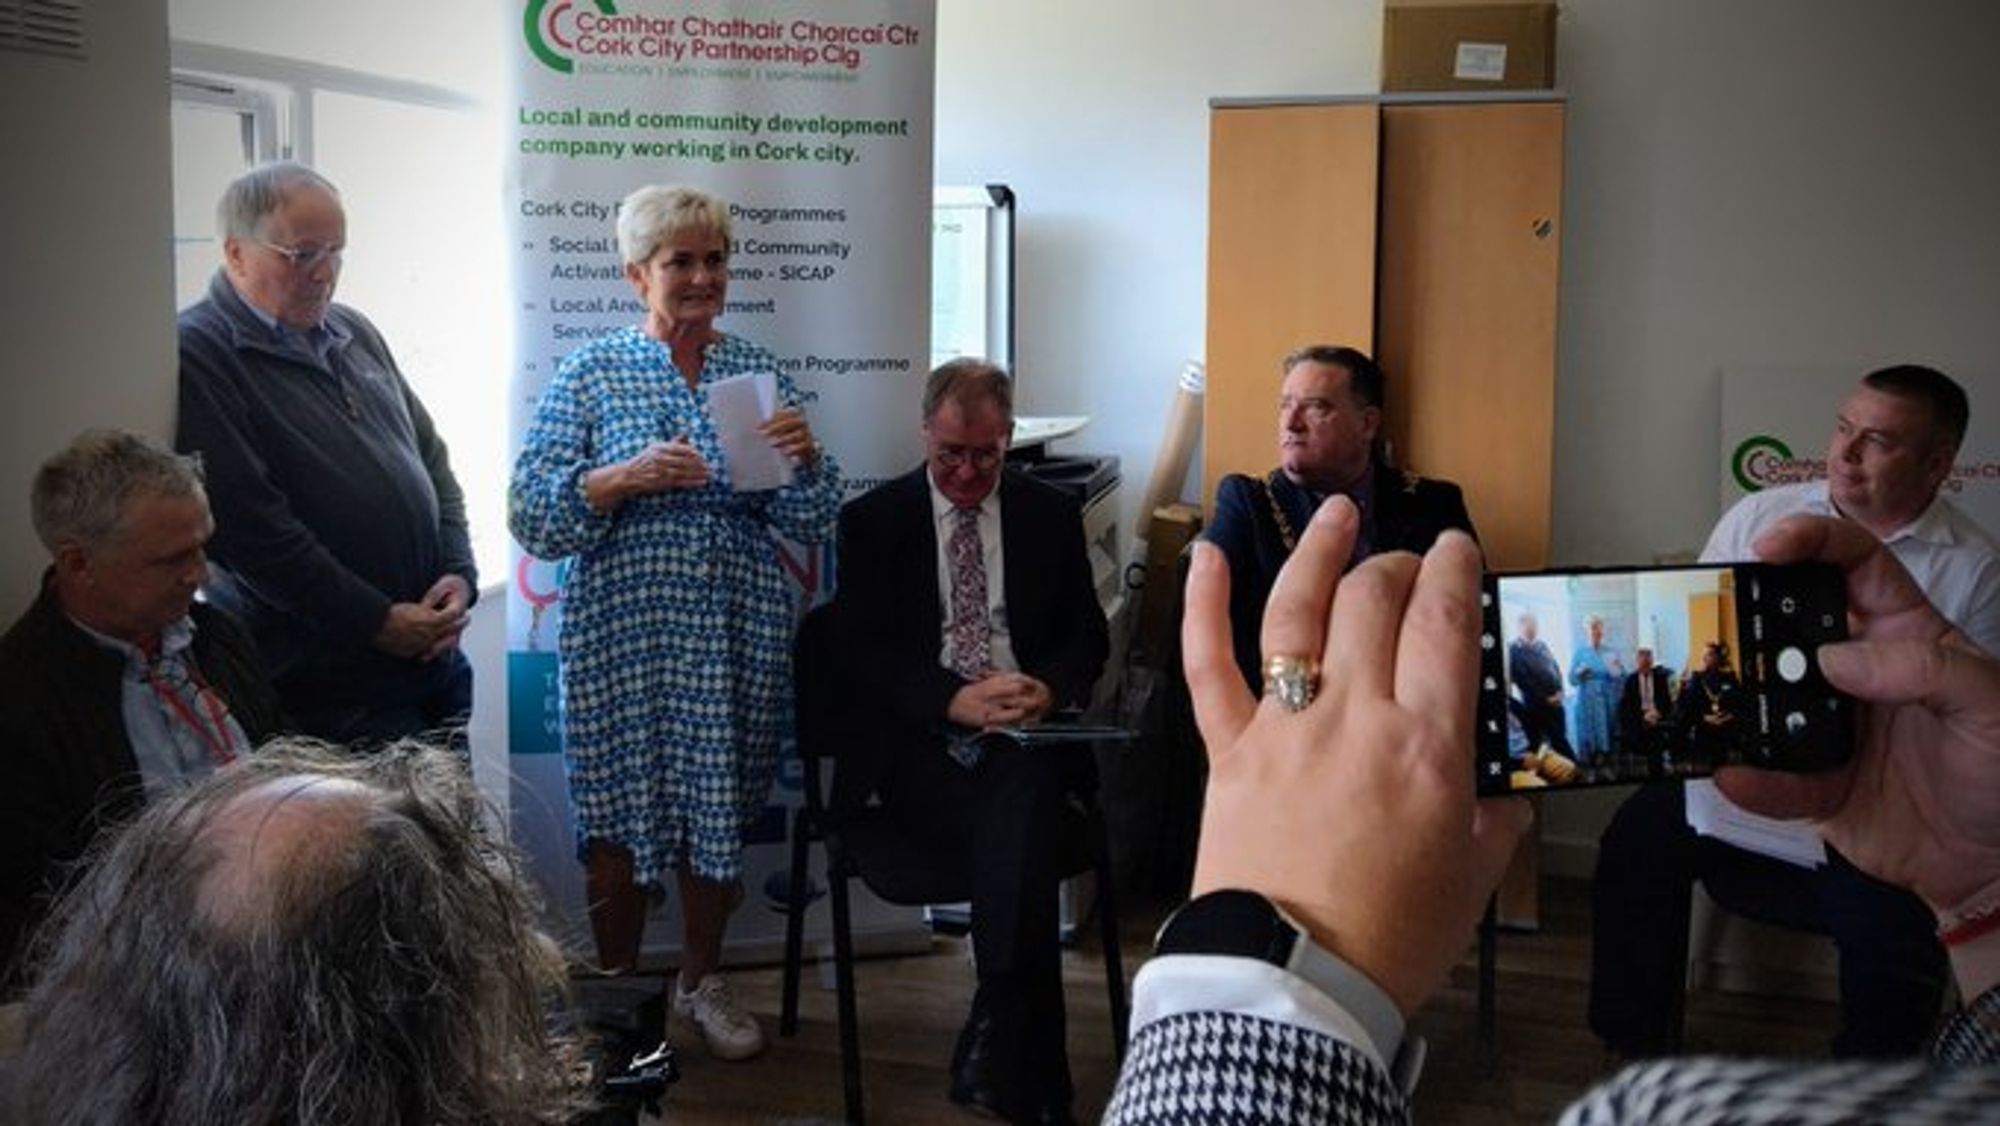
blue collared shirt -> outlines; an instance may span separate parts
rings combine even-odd
[[[125,657],[126,666],[121,677],[121,716],[149,801],[174,788],[210,774],[226,758],[234,759],[252,751],[249,740],[221,697],[203,681],[190,651],[196,628],[191,618],[185,616],[162,631],[158,656],[150,661],[143,649],[70,620],[96,643]],[[168,702],[168,691],[179,701],[179,708]]]

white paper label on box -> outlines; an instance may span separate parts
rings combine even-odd
[[[1458,42],[1457,47],[1454,74],[1455,79],[1469,81],[1501,81],[1505,80],[1507,49],[1507,44],[1500,43]]]

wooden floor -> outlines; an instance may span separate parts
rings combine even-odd
[[[1586,888],[1580,883],[1549,879],[1544,886],[1542,932],[1501,938],[1497,1051],[1483,1061],[1475,1039],[1474,971],[1470,952],[1447,988],[1413,1023],[1431,1045],[1415,1108],[1418,1122],[1429,1124],[1549,1123],[1568,1101],[1617,1068],[1589,1032],[1585,1020],[1590,936]],[[751,1062],[723,1063],[707,1056],[689,1031],[677,1024],[670,1032],[685,1074],[667,1099],[666,1120],[675,1124],[808,1123],[840,1121],[842,1110],[833,995],[808,965],[798,1037],[776,1037],[780,977],[777,969],[738,971],[731,978],[772,1039],[771,1051]],[[960,1111],[945,1099],[949,1055],[971,991],[972,973],[963,940],[946,938],[927,956],[866,961],[857,970],[866,1113],[874,1124],[988,1122]],[[1742,1055],[1823,1056],[1836,1011],[1830,1004],[1706,992],[1689,998],[1689,1050]],[[1070,1057],[1078,1094],[1075,1110],[1083,1122],[1098,1118],[1115,1078],[1101,960],[1093,943],[1066,954]],[[1141,965],[1163,909],[1130,910],[1124,926],[1127,973]]]

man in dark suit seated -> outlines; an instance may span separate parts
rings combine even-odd
[[[1638,756],[1656,773],[1665,773],[1672,767],[1671,752],[1673,701],[1669,671],[1655,664],[1651,647],[1641,646],[1635,652],[1635,670],[1624,679],[1618,707],[1619,744],[1629,753]]]
[[[31,519],[52,560],[37,598],[0,640],[0,823],[0,965],[12,982],[22,939],[63,883],[63,871],[104,827],[127,819],[146,802],[243,755],[282,726],[278,705],[247,634],[226,615],[192,599],[207,573],[204,546],[214,528],[197,461],[171,454],[133,434],[103,430],[83,433],[40,468],[31,491]]]
[[[1075,839],[1076,813],[1066,798],[1070,770],[1089,765],[1070,752],[1013,748],[974,738],[982,729],[1034,723],[1056,710],[1085,703],[1108,655],[1107,627],[1094,591],[1078,504],[1064,493],[1004,467],[1013,425],[1010,377],[986,360],[957,359],[930,375],[922,404],[927,463],[846,505],[839,523],[841,636],[859,708],[882,733],[842,763],[835,802],[875,799],[946,855],[963,854],[969,872],[978,990],[953,1060],[952,1100],[1017,1121],[1069,1122],[1072,1091],[1065,1052],[1058,930],[1058,891],[1063,861]]]
[[[1363,352],[1344,346],[1312,345],[1286,356],[1278,408],[1278,466],[1261,479],[1237,474],[1226,475],[1218,486],[1214,517],[1204,537],[1223,551],[1231,572],[1231,618],[1238,663],[1253,692],[1261,689],[1263,671],[1258,662],[1259,625],[1272,582],[1313,514],[1329,496],[1346,495],[1360,511],[1361,523],[1350,568],[1375,553],[1399,550],[1423,553],[1446,528],[1474,532],[1459,486],[1449,482],[1422,478],[1390,464],[1382,438],[1386,390],[1383,370]]]

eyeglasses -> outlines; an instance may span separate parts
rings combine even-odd
[[[309,272],[326,263],[339,264],[344,253],[345,245],[305,247],[288,247],[259,239],[254,241],[260,246],[286,259],[293,269],[303,272]]]
[[[939,464],[946,468],[955,470],[963,467],[969,463],[981,472],[989,472],[1001,464],[1005,455],[1005,449],[992,447],[978,449],[956,446],[938,445],[933,455]]]

